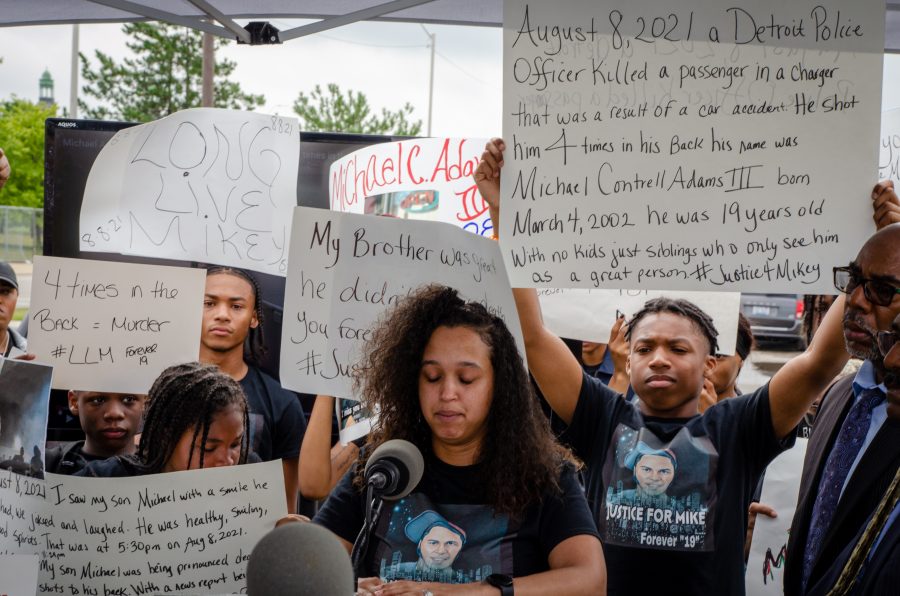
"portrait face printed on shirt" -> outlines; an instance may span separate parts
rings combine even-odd
[[[230,466],[239,464],[241,445],[244,432],[244,418],[242,409],[237,404],[232,404],[214,414],[208,430],[207,438],[204,443],[202,428],[195,434],[195,428],[191,427],[183,433],[176,444],[172,454],[163,468],[164,472],[182,471],[192,469]]]
[[[463,546],[463,542],[459,533],[440,525],[433,527],[423,536],[418,545],[420,560],[426,568],[439,570],[451,568]]]
[[[675,474],[675,466],[671,458],[660,455],[648,454],[642,456],[636,461],[634,469],[635,478],[641,493],[648,496],[658,496],[664,494],[674,478]]]
[[[684,316],[668,312],[648,314],[632,329],[628,367],[632,387],[644,404],[645,412],[651,415],[684,417],[696,414],[696,405],[690,405],[698,399],[706,374],[710,374],[716,366],[716,360],[711,354],[708,340],[692,320]]]
[[[201,339],[202,347],[212,351],[222,353],[243,348],[243,344],[250,330],[260,325],[255,312],[254,290],[250,283],[238,276],[223,272],[207,276],[205,290]]]
[[[133,394],[91,392],[86,391],[69,391],[68,398],[70,412],[79,419],[80,425],[86,436],[84,451],[90,455],[107,457],[134,452],[134,436],[139,430],[145,402],[145,396]]]
[[[900,294],[895,294],[890,304],[883,306],[872,302],[866,297],[863,284],[858,284],[847,297],[844,314],[843,329],[847,351],[854,357],[871,360],[879,369],[882,361],[874,339],[878,331],[889,330],[895,317],[900,316]],[[891,226],[882,230],[869,239],[860,251],[855,261],[850,265],[853,276],[858,279],[873,280],[886,283],[895,287],[900,287],[900,226]]]
[[[480,445],[486,431],[487,421],[493,397],[494,374],[490,356],[490,349],[475,331],[467,327],[451,327],[441,326],[434,331],[423,353],[419,377],[419,401],[423,416],[431,431],[436,454],[441,457],[441,449],[449,446]]]

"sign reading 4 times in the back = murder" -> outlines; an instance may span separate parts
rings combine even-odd
[[[524,346],[512,294],[497,243],[440,222],[410,221],[297,207],[294,214],[286,284],[280,367],[281,381],[286,388],[301,392],[353,398],[352,377],[361,353],[360,348],[369,338],[376,321],[400,301],[423,285],[435,283],[456,288],[464,299],[479,301],[490,311],[503,319],[514,337],[524,358]]]
[[[850,3],[837,0],[745,0],[727,4],[716,0],[685,0],[664,5],[650,0],[563,0],[551,2],[504,1],[503,134],[507,146],[502,177],[501,242],[512,285],[566,288],[750,291],[826,293],[832,291],[830,267],[843,264],[873,230],[870,193],[876,174],[884,34],[884,1],[867,0]]]
[[[161,371],[172,364],[194,361],[198,358],[205,270],[176,267],[156,266],[37,256],[34,263],[32,294],[29,314],[29,350],[37,355],[38,360],[54,366],[53,388],[132,393],[146,393]]]

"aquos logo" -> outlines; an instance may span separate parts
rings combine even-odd
[[[439,204],[439,192],[430,190],[428,191],[413,191],[407,194],[401,203],[401,208],[411,213],[422,213],[436,210]]]

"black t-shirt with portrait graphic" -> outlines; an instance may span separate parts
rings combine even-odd
[[[644,417],[638,406],[623,399],[621,395],[585,373],[578,403],[571,423],[562,438],[586,464],[585,481],[586,494],[603,542],[608,572],[608,595],[645,594],[744,594],[743,546],[747,522],[747,509],[762,472],[771,460],[794,443],[794,432],[783,440],[776,438],[772,424],[767,384],[751,394],[722,401],[702,414],[686,419]],[[659,472],[666,468],[668,475],[661,481]]]
[[[250,447],[264,462],[279,459],[292,459],[298,457],[301,444],[306,428],[305,418],[297,395],[285,389],[273,378],[255,366],[248,364],[248,372],[239,382],[247,398],[249,412],[250,432]]]
[[[546,495],[542,502],[531,506],[519,521],[495,512],[485,501],[484,485],[479,482],[478,465],[461,467],[449,465],[432,456],[426,456],[425,472],[417,488],[402,500],[384,502],[371,537],[367,556],[362,562],[362,577],[381,577],[382,581],[403,580],[461,583],[479,582],[492,573],[525,576],[548,570],[548,555],[560,542],[577,535],[597,535],[583,492],[572,469],[567,467],[560,477],[561,494]],[[350,543],[355,541],[364,521],[364,497],[353,484],[355,470],[351,468],[313,519]]]

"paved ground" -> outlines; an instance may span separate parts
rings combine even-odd
[[[751,352],[750,361],[744,365],[738,379],[737,386],[745,393],[750,392],[761,386],[790,359],[800,353],[799,351],[789,351],[777,344],[764,344]]]

